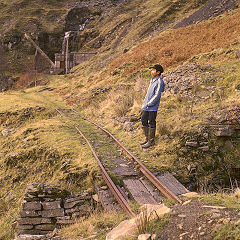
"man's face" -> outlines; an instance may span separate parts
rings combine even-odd
[[[159,71],[158,73],[157,70],[153,68],[151,72],[152,77],[155,77],[159,75]]]

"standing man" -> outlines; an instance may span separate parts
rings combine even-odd
[[[149,147],[154,145],[155,144],[156,122],[157,111],[160,103],[161,94],[164,90],[165,84],[161,77],[161,75],[164,71],[162,66],[159,63],[149,68],[152,69],[151,73],[152,77],[148,90],[142,105],[142,110],[144,111],[141,118],[142,126],[146,140],[143,142],[139,144],[141,144],[143,148],[149,148]]]

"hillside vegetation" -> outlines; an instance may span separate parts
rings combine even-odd
[[[184,28],[167,29],[197,9],[207,1],[157,1],[153,0],[143,1],[132,0],[122,5],[113,5],[109,11],[103,9],[102,15],[97,15],[80,35],[79,45],[85,51],[95,50],[95,44],[101,42],[96,57],[75,67],[70,74],[59,76],[20,74],[24,70],[32,64],[33,50],[26,42],[22,45],[22,32],[33,31],[32,38],[36,37],[40,31],[51,33],[57,32],[63,34],[65,17],[69,6],[66,1],[41,1],[41,6],[38,1],[15,1],[11,2],[0,0],[1,39],[4,45],[15,42],[13,36],[20,36],[19,40],[6,51],[9,64],[8,74],[14,74],[21,77],[12,90],[0,94],[0,239],[8,240],[13,238],[14,229],[12,225],[17,218],[19,209],[28,183],[37,182],[51,183],[74,192],[78,192],[88,189],[93,189],[95,184],[102,181],[99,169],[87,146],[73,128],[77,124],[81,124],[81,120],[71,121],[58,116],[55,108],[74,108],[107,128],[141,159],[148,168],[157,173],[168,171],[174,172],[176,177],[191,190],[203,192],[223,192],[224,187],[230,194],[239,184],[240,153],[239,136],[216,137],[214,125],[228,124],[239,126],[240,100],[240,8],[210,20]],[[150,78],[150,72],[146,69],[154,63],[161,63],[165,68],[164,79],[167,85],[165,93],[162,97],[157,119],[157,137],[156,146],[146,151],[142,150],[138,143],[143,137],[140,124],[141,106]],[[87,237],[99,230],[98,239],[104,239],[106,232],[127,216],[121,214],[118,219],[113,213],[97,216],[93,215],[87,222],[78,222],[74,225],[63,230],[61,234],[75,240],[80,236]],[[239,195],[229,196],[216,194],[207,199],[212,204],[216,203],[239,210]],[[237,225],[232,230],[227,229],[225,233],[219,232],[215,234],[221,236],[240,230]],[[196,147],[190,147],[185,144],[189,142],[196,142]],[[94,25],[99,33],[91,35],[95,30]],[[93,4],[94,11],[100,10]],[[92,131],[90,124],[86,131]],[[56,49],[62,47],[57,44]],[[130,130],[125,126],[130,125]]]
[[[41,2],[37,1],[15,0],[10,2],[1,0],[0,15],[0,42],[6,49],[7,58],[9,63],[8,70],[9,74],[16,76],[23,72],[34,70],[34,62],[33,60],[35,49],[24,39],[23,34],[26,32],[33,38],[52,60],[54,60],[54,53],[60,52],[62,48],[62,43],[65,31],[69,31],[74,29],[88,20],[85,29],[82,31],[73,33],[70,39],[70,51],[80,51],[101,52],[101,60],[96,64],[99,69],[107,64],[116,56],[122,53],[124,49],[128,49],[144,38],[154,35],[173,25],[178,21],[200,7],[207,0],[178,0],[173,2],[152,0],[144,1],[139,0],[125,1],[89,1],[68,1],[64,0],[58,1],[51,0]],[[71,14],[71,9],[76,9],[76,16]]]

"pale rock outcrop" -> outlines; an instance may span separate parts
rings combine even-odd
[[[151,240],[151,234],[142,234],[138,236],[138,240]]]
[[[182,194],[181,197],[190,198],[198,197],[200,195],[198,193],[194,192],[187,192],[189,193]]]
[[[110,232],[106,235],[106,240],[118,240],[129,237],[133,236],[137,236],[137,224],[142,216],[147,214],[149,220],[151,220],[164,215],[165,214],[170,212],[172,210],[163,204],[159,205],[144,204],[141,208],[140,207],[141,213],[137,216],[129,220],[126,220],[122,222],[115,228]]]

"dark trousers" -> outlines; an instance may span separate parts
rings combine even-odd
[[[147,126],[151,128],[156,128],[156,121],[157,111],[144,111],[142,115],[141,120],[143,126]]]

